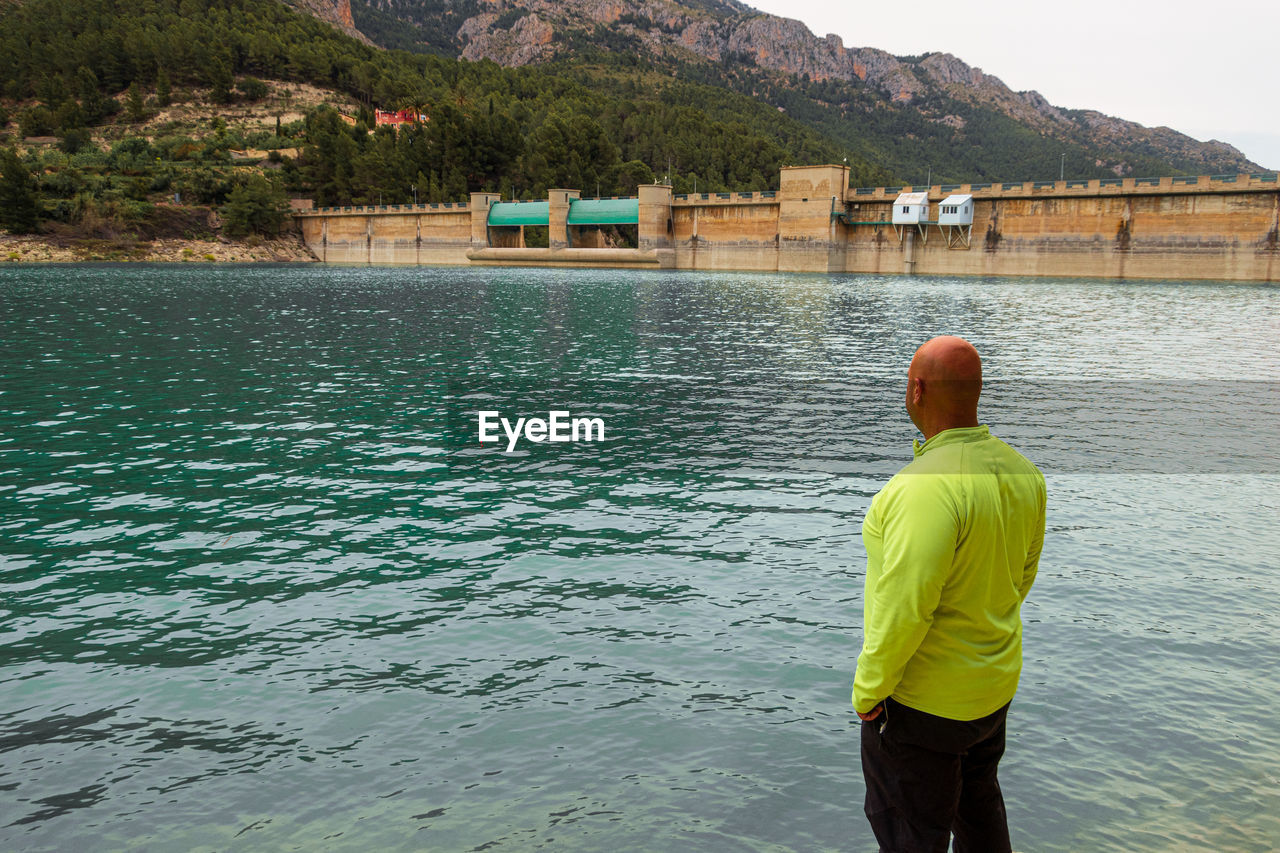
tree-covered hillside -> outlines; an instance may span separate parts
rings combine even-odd
[[[34,0],[5,10],[0,29],[0,90],[19,137],[57,136],[61,154],[29,165],[39,173],[54,218],[74,216],[74,201],[115,196],[143,203],[149,194],[182,190],[187,200],[221,204],[242,180],[227,168],[227,151],[247,142],[212,133],[198,140],[154,132],[123,150],[101,151],[92,131],[104,123],[142,123],[153,111],[185,98],[207,101],[211,110],[264,96],[264,80],[305,82],[351,96],[364,107],[351,125],[333,111],[319,110],[274,140],[256,140],[265,147],[302,149],[295,162],[283,157],[271,177],[295,193],[312,195],[321,203],[399,202],[412,200],[456,200],[477,189],[537,197],[549,186],[571,186],[607,195],[634,191],[635,184],[668,176],[679,190],[765,189],[775,184],[782,164],[849,160],[858,180],[875,181],[885,175],[815,130],[749,97],[636,69],[623,74],[590,74],[569,69],[503,69],[490,62],[471,63],[369,47],[272,0]],[[370,133],[373,108],[412,107],[430,117],[418,126]]]
[[[165,201],[220,209],[234,232],[278,227],[286,194],[312,197],[320,204],[462,200],[470,191],[498,191],[505,197],[542,197],[549,186],[579,187],[587,195],[631,194],[639,183],[668,179],[678,192],[775,189],[781,165],[847,161],[854,185],[921,182],[930,171],[935,181],[1044,177],[1065,160],[1069,176],[1105,174],[1106,165],[1084,143],[1047,137],[994,110],[933,93],[908,109],[894,107],[857,81],[812,81],[769,70],[729,54],[716,64],[672,57],[658,62],[606,28],[570,35],[572,49],[551,63],[514,68],[370,46],[273,0],[29,0],[0,6],[0,145],[22,153],[5,159],[2,191],[21,214],[5,218],[11,229],[25,229],[32,217],[83,229],[95,224],[157,234],[156,206]],[[374,126],[374,109],[411,108],[428,119],[396,130]],[[1150,174],[1182,171],[1153,153],[1135,152],[1130,159]],[[257,126],[224,120],[247,106],[260,114]],[[300,112],[292,100],[300,86],[320,89]],[[177,217],[182,230],[195,228],[196,219]],[[388,32],[396,19],[379,12]]]
[[[584,0],[504,0],[498,4],[476,0],[350,0],[355,24],[376,43],[452,57],[487,58],[510,67],[597,68],[606,87],[609,78],[638,68],[747,95],[780,110],[893,174],[893,183],[919,183],[929,174],[942,181],[1046,179],[1052,177],[1082,178],[1247,171],[1259,169],[1240,152],[1222,143],[1202,143],[1168,128],[1150,128],[1095,112],[1057,108],[1035,92],[1013,92],[1001,81],[947,53],[895,57],[873,47],[846,46],[835,36],[820,37],[798,21],[763,13],[735,0],[636,0],[623,4]]]

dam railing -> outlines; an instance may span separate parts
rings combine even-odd
[[[1280,189],[1280,180],[1275,170],[1247,173],[1212,175],[1188,175],[1153,177],[1127,177],[1059,180],[956,183],[925,185],[903,185],[847,188],[845,200],[868,201],[892,201],[902,192],[925,192],[944,195],[955,192],[968,192],[979,198],[1152,194],[1213,193],[1217,192],[1234,193],[1256,190],[1272,191]],[[326,216],[386,214],[455,213],[469,211],[468,201],[403,204],[329,206],[295,210],[295,216]],[[670,199],[678,206],[697,205],[777,204],[778,191],[761,191],[690,193],[674,194]]]
[[[845,195],[848,200],[868,201],[893,200],[902,192],[929,192],[934,195],[954,192],[968,192],[980,198],[993,198],[1028,195],[1040,196],[1055,195],[1111,195],[1165,193],[1192,193],[1237,192],[1253,190],[1275,190],[1280,181],[1275,170],[1227,175],[1189,175],[1154,177],[1127,177],[1057,180],[1037,180],[954,184],[910,185],[850,188]]]

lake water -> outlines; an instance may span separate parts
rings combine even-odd
[[[981,419],[1043,467],[1049,484],[1049,525],[1039,579],[1024,610],[1026,660],[1002,772],[1015,848],[1026,851],[1268,851],[1280,848],[1280,402],[1280,290],[1237,284],[600,271],[3,265],[0,288],[0,849],[870,851],[849,686],[860,641],[864,560],[859,527],[872,495],[911,455],[912,430],[901,405],[905,365],[920,342],[943,331],[969,336],[984,355],[989,386]],[[604,443],[480,444],[475,428],[478,409],[529,417],[559,409],[602,418]]]

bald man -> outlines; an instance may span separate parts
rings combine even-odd
[[[853,703],[862,722],[861,751],[866,790],[865,810],[883,853],[945,853],[953,833],[955,853],[1010,853],[1010,841],[996,769],[1004,750],[1006,713],[1017,687],[1021,666],[1021,608],[1036,575],[1045,527],[1046,482],[1036,467],[978,423],[977,406],[982,384],[981,360],[974,346],[959,337],[945,336],[929,340],[915,353],[908,370],[906,410],[925,441],[914,441],[914,459],[874,497],[861,528],[868,558],[864,602],[864,639],[854,678]]]

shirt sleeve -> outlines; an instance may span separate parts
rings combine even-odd
[[[907,665],[928,632],[954,560],[961,523],[954,504],[936,475],[899,475],[899,482],[890,484],[872,513],[881,541],[881,562],[875,578],[869,570],[864,608],[864,641],[855,672],[853,699],[856,711],[866,713],[892,693],[902,678]]]
[[[1019,589],[1021,599],[1025,601],[1037,576],[1040,557],[1042,552],[1046,523],[1046,489],[1042,476],[1040,484],[1038,517],[1035,530],[1029,543],[1027,556]]]

